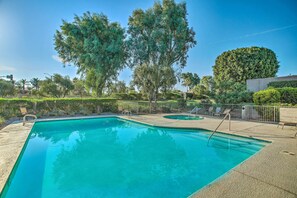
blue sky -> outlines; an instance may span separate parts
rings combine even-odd
[[[198,43],[189,53],[188,63],[183,72],[196,72],[199,76],[212,75],[212,70],[216,57],[225,51],[241,47],[258,46],[270,48],[276,53],[281,66],[277,75],[280,76],[297,74],[297,0],[291,0],[203,0],[187,0],[188,15],[189,23],[195,30]],[[59,73],[72,77],[76,75],[76,67],[65,67],[58,61],[53,43],[53,35],[61,24],[62,19],[72,21],[75,14],[80,15],[87,11],[107,14],[110,20],[119,22],[123,27],[127,27],[128,18],[134,10],[138,8],[147,9],[153,5],[154,0],[94,0],[90,1],[82,0],[49,0],[45,1],[35,0],[0,0],[0,75],[13,74],[17,80],[24,78],[29,80],[34,77],[43,78],[48,74]],[[131,76],[131,72],[128,68],[120,73],[119,79],[128,82]]]

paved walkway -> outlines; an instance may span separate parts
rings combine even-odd
[[[297,198],[297,140],[295,136],[297,132],[295,127],[286,126],[284,130],[275,125],[269,124],[251,122],[237,121],[232,121],[231,127],[231,131],[228,131],[228,123],[223,123],[219,130],[222,132],[271,141],[272,143],[262,149],[258,154],[253,156],[245,162],[230,171],[224,177],[193,194],[193,197],[262,197],[293,197]],[[27,123],[25,127],[20,123],[9,125],[0,131],[0,191],[1,191],[17,159],[33,125]],[[121,117],[152,125],[159,126],[191,128],[200,128],[212,130],[219,124],[220,120],[213,118],[206,118],[202,120],[186,120],[188,121],[164,119],[162,114],[156,115],[126,116],[119,116]]]

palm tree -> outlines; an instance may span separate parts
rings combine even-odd
[[[37,78],[32,78],[30,81],[30,82],[33,87],[34,88],[36,89],[34,90],[39,90],[39,86],[40,80]]]
[[[25,93],[25,91],[26,79],[21,79],[20,82],[21,87],[22,91],[21,89],[22,93]]]

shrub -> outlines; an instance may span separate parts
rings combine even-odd
[[[165,100],[175,100],[179,99],[183,97],[182,94],[182,93],[175,91],[168,91],[164,93],[160,93],[158,96],[158,98]]]
[[[260,105],[264,104],[279,103],[281,95],[279,91],[275,89],[265,89],[267,90],[262,90],[257,92],[253,94],[253,99],[254,103]]]
[[[112,98],[115,98],[119,100],[141,100],[142,98],[142,94],[140,93],[135,93],[131,92],[133,93],[116,93],[111,95]]]
[[[102,99],[96,98],[61,98],[57,99],[55,98],[33,99],[6,99],[2,98],[4,99],[0,99],[0,112],[1,116],[9,118],[10,117],[20,116],[20,112],[19,107],[23,106],[27,107],[28,111],[34,111],[38,116],[54,114],[54,115],[63,112],[63,114],[69,114],[71,115],[76,114],[80,114],[84,112],[83,114],[97,113],[104,112],[117,112],[118,110],[117,99],[100,98]]]
[[[187,105],[186,100],[182,99],[178,99],[177,102],[178,108],[182,108],[182,109],[186,108]]]
[[[280,102],[283,103],[296,104],[297,104],[297,88],[287,87],[283,87],[285,88],[278,88],[275,90],[279,91],[280,95]]]
[[[5,123],[5,119],[2,117],[0,117],[0,126]]]
[[[292,87],[297,88],[297,80],[292,80],[294,81],[277,81],[268,83],[268,87],[280,88],[287,87]]]

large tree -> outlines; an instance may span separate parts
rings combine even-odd
[[[208,96],[212,97],[214,93],[215,88],[215,84],[214,80],[212,76],[203,76],[200,82],[200,84],[204,86],[206,90],[206,93],[204,93]]]
[[[21,91],[21,93],[23,93],[24,95],[25,92],[27,80],[26,79],[22,79],[18,81],[19,87]]]
[[[85,81],[77,78],[74,78],[73,81],[74,89],[72,91],[74,95],[79,95],[81,97],[86,96],[88,95],[87,91],[85,87]]]
[[[247,78],[248,79],[274,77],[277,72],[279,67],[279,63],[275,54],[272,50],[266,48],[260,47],[251,47],[247,48],[240,48],[222,53],[220,56],[218,56],[213,67],[214,79],[217,84],[228,81],[232,81],[242,83],[246,83]]]
[[[226,104],[233,104],[248,103],[252,102],[252,93],[246,89],[246,85],[242,83],[232,81],[232,80],[228,81],[222,82],[218,85],[216,92],[215,99],[217,103]]]
[[[193,87],[197,85],[200,83],[200,79],[198,75],[196,73],[192,73],[188,72],[186,73],[182,73],[181,75],[182,81],[182,85],[187,87],[189,89],[195,88]]]
[[[37,78],[32,78],[30,81],[30,82],[32,86],[35,90],[39,90],[40,85],[38,84],[40,84],[40,80]]]
[[[57,84],[60,91],[62,95],[62,97],[64,97],[68,94],[69,94],[70,91],[74,89],[74,86],[69,76],[64,76],[64,77],[59,74],[54,74],[52,77],[53,81]]]
[[[127,87],[125,82],[123,81],[114,81],[116,82],[112,82],[108,83],[106,91],[107,96],[108,95],[110,95],[114,93],[127,93],[128,91],[128,87]]]
[[[65,97],[70,91],[74,89],[74,86],[72,82],[69,77],[70,76],[64,76],[64,77],[59,74],[55,74],[49,78],[46,78],[41,84],[40,90],[43,94],[59,98],[60,97]]]
[[[124,68],[127,56],[125,41],[125,31],[118,23],[112,22],[112,24],[104,14],[92,14],[88,12],[81,17],[77,16],[74,17],[74,21],[71,23],[64,21],[61,27],[61,30],[56,32],[54,39],[55,41],[55,48],[64,64],[72,64],[78,67],[78,72],[86,76],[88,80],[88,87],[98,96],[102,95],[102,91],[108,81],[116,79],[120,70]],[[89,78],[88,75],[92,75]]]
[[[2,80],[0,78],[0,96],[3,97],[10,95],[14,95],[14,87],[13,83],[8,81]]]
[[[134,68],[134,70],[132,84],[136,86],[140,92],[144,95],[146,95],[150,103],[153,99],[154,91],[154,84],[153,80],[154,72],[151,67],[150,67],[146,64],[142,64]]]
[[[195,34],[192,28],[189,28],[187,17],[186,3],[175,3],[174,0],[163,0],[163,3],[156,2],[153,7],[147,10],[136,9],[129,18],[129,24],[128,32],[130,35],[128,42],[129,50],[131,57],[130,61],[131,65],[135,67],[133,76],[140,79],[134,79],[135,83],[140,82],[139,86],[148,94],[148,99],[156,101],[159,90],[163,86],[162,78],[165,71],[175,72],[186,66],[188,50],[196,44],[195,38]],[[141,75],[136,72],[141,72],[145,75]]]

